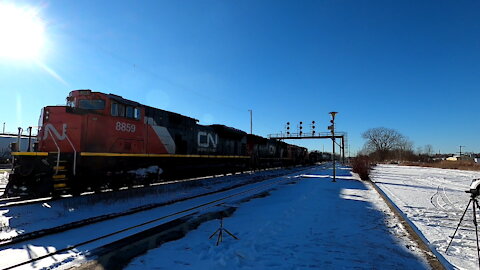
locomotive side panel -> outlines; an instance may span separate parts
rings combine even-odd
[[[37,139],[39,144],[38,151],[47,152],[58,152],[59,147],[61,152],[73,152],[72,146],[78,151],[82,148],[81,139],[81,130],[83,129],[82,116],[77,114],[70,113],[65,106],[47,106],[42,111],[42,124]],[[69,139],[72,144],[70,146]]]

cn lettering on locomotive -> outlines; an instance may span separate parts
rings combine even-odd
[[[50,123],[49,123],[45,125],[44,126],[44,134],[42,139],[44,140],[51,134],[54,136],[59,140],[65,140],[66,136],[66,134],[67,124],[63,124],[62,127],[62,132],[61,136],[60,134],[54,126]]]
[[[201,148],[210,148],[215,149],[217,148],[218,140],[218,136],[217,134],[213,135],[213,134],[201,131],[198,132],[197,140],[198,146]]]

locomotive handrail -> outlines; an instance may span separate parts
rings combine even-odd
[[[23,131],[24,130],[20,127],[18,127],[18,133],[16,149],[18,151],[22,151],[20,150],[21,148],[21,138]]]
[[[74,156],[73,171],[73,175],[76,175],[76,162],[77,152],[73,144],[69,138],[66,132],[65,131],[65,136],[67,140],[71,146],[74,152]]]
[[[57,148],[57,161],[55,175],[59,174],[58,173],[59,164],[60,160],[60,149],[53,135],[50,130],[51,129],[47,129],[48,132],[52,139],[54,143]]]

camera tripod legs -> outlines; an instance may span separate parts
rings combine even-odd
[[[223,232],[225,232],[235,239],[238,240],[240,239],[238,238],[230,232],[225,228],[223,226],[223,216],[220,220],[220,227],[208,238],[210,239],[215,235],[218,233],[218,236],[216,244],[218,246],[223,240]]]
[[[478,202],[475,198],[474,200],[474,204],[473,211],[474,221],[476,237],[477,253],[477,257],[479,261],[479,270],[480,268],[480,249],[479,245],[478,230],[476,215],[476,210],[475,204],[480,210],[480,205],[479,207]]]
[[[476,214],[476,208],[480,209],[480,206],[476,198],[472,196],[472,197],[468,203],[462,215],[454,233],[451,237],[451,239],[446,249],[445,253],[447,253],[450,246],[461,224],[470,204],[472,204],[473,212],[473,221],[475,228],[476,239],[477,255],[478,260],[479,264],[479,270],[480,268],[480,251],[478,233],[478,226]]]

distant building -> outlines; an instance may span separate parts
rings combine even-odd
[[[17,141],[17,136],[9,135],[0,135],[0,163],[4,162],[8,159],[11,159],[11,153],[10,144],[12,143],[16,143]],[[20,151],[27,151],[28,145],[28,138],[23,137],[20,141]],[[35,139],[34,137],[32,140],[32,146]]]
[[[474,158],[469,156],[465,156],[461,155],[463,156],[454,155],[454,156],[446,158],[447,161],[473,161],[476,159]]]
[[[455,156],[449,157],[447,157],[446,160],[449,161],[455,161],[459,160],[459,156],[453,155]]]

